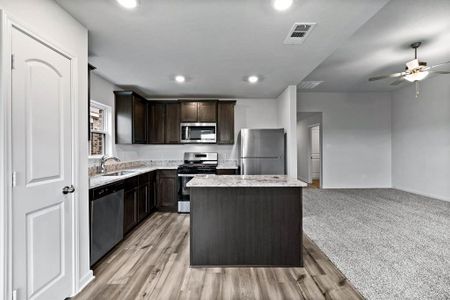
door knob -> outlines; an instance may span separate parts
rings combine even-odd
[[[65,186],[62,190],[62,192],[63,194],[74,193],[75,189],[73,185],[69,185],[71,186]]]

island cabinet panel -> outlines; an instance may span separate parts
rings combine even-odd
[[[166,110],[166,106],[164,103],[154,102],[148,102],[148,144],[165,144],[165,128]]]
[[[165,144],[178,144],[180,141],[180,103],[166,103],[165,130]]]
[[[115,91],[115,120],[116,144],[143,144],[147,143],[147,102],[144,98],[133,92],[129,91]]]
[[[236,101],[218,101],[218,106],[217,121],[218,129],[217,144],[234,144],[235,139],[234,126],[234,113],[235,105]]]
[[[176,211],[178,203],[177,192],[177,186],[178,188],[176,170],[159,170],[157,176],[157,185],[158,209],[165,211]]]
[[[198,103],[198,122],[201,123],[213,123],[217,122],[217,101],[213,100],[211,101],[203,101]]]
[[[180,103],[181,115],[181,122],[197,122],[198,120],[198,102],[194,101],[183,101]]]
[[[303,266],[302,251],[302,211],[301,188],[268,187],[191,187],[190,228],[190,262],[192,266],[262,266],[299,267]]]

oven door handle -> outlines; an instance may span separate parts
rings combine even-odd
[[[177,174],[178,177],[195,177],[196,175],[200,175],[198,174]]]

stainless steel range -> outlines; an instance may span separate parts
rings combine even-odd
[[[196,175],[207,174],[216,174],[217,167],[218,161],[218,154],[214,152],[184,152],[184,164],[180,165],[177,170],[177,174],[179,179],[179,191],[178,212],[183,213],[189,213],[190,209],[190,193],[188,188],[186,188],[186,184]]]

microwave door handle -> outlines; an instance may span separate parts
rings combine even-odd
[[[186,126],[185,128],[185,132],[186,140],[190,140],[190,137],[189,126]]]

